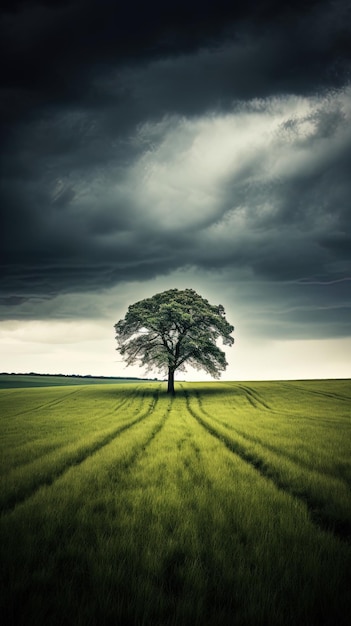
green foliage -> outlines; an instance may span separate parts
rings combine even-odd
[[[351,390],[350,381],[179,384],[175,400],[162,392],[158,383],[0,390],[2,506],[0,526],[2,596],[0,609],[6,626],[109,624],[207,626],[214,624],[249,626],[348,625],[350,621],[349,573],[351,562],[350,534],[351,434],[350,412]]]
[[[169,380],[176,370],[183,370],[186,363],[195,368],[204,370],[212,376],[218,378],[227,365],[224,352],[215,344],[221,336],[224,345],[233,345],[234,339],[230,336],[234,329],[225,319],[225,312],[222,305],[213,306],[191,289],[184,290],[172,289],[131,305],[125,317],[115,325],[119,353],[126,358],[127,366],[138,362],[143,366],[169,373]]]

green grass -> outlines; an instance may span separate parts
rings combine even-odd
[[[122,384],[131,383],[135,384],[138,380],[134,379],[122,378],[118,379],[114,378],[74,376],[62,376],[34,374],[0,374],[0,390],[5,389],[31,387],[62,386],[97,384],[113,384],[120,383]]]
[[[0,390],[1,430],[1,557],[2,615],[8,625],[155,625],[292,626],[343,625],[350,624],[351,608],[349,589],[351,565],[351,464],[351,381],[296,381],[290,382],[178,384],[176,399],[168,398],[161,383]]]

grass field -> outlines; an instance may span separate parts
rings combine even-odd
[[[3,389],[31,387],[58,386],[97,384],[105,384],[118,383],[122,384],[139,382],[135,379],[121,378],[120,379],[92,377],[74,376],[30,374],[0,374],[0,390]]]
[[[333,381],[178,383],[176,398],[168,398],[161,383],[89,385],[0,390],[1,429],[1,614],[6,625],[149,626],[183,625],[278,626],[350,625],[351,535],[351,382]]]

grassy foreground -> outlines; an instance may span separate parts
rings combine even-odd
[[[274,626],[350,624],[351,606],[349,590],[351,566],[351,381],[296,381],[290,382],[178,384],[176,399],[168,398],[161,383],[94,385],[0,390],[1,436],[1,607],[2,623],[10,625],[66,625],[139,626],[194,625]]]

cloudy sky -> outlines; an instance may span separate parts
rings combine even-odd
[[[1,182],[0,371],[144,376],[139,367],[126,369],[116,350],[113,325],[124,316],[129,304],[169,288],[192,288],[215,304],[224,304],[228,321],[235,325],[235,346],[226,350],[229,363],[224,379],[251,379],[351,377],[351,4],[349,0],[232,2],[226,1],[129,2],[123,4],[106,0],[67,0],[27,2],[9,0],[1,15],[2,60],[7,60],[1,76]],[[188,379],[200,378],[190,371]]]

